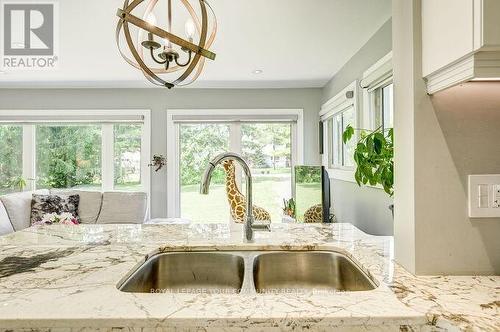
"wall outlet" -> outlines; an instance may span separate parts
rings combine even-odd
[[[497,185],[493,185],[493,203],[492,207],[495,208],[500,208],[500,184],[495,184]]]
[[[468,195],[469,215],[470,218],[493,218],[500,217],[500,174],[495,175],[469,175]]]

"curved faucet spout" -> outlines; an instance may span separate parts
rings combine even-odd
[[[210,162],[207,168],[206,168],[203,176],[202,179],[200,187],[200,194],[204,195],[208,195],[209,193],[209,185],[211,180],[212,174],[215,169],[215,165],[214,165],[211,163]]]
[[[217,155],[210,161],[203,175],[200,187],[200,194],[209,194],[209,187],[213,171],[214,171],[217,165],[229,160],[233,160],[237,162],[242,166],[246,179],[246,211],[245,234],[245,238],[249,241],[253,240],[254,223],[252,197],[252,178],[251,171],[247,163],[240,154],[229,152]],[[263,227],[261,226],[257,228],[269,230],[269,227]]]

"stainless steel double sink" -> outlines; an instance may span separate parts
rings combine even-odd
[[[124,292],[142,293],[295,293],[315,291],[319,292],[324,291],[340,292],[345,291],[364,291],[371,290],[377,287],[376,282],[365,273],[352,259],[338,252],[324,251],[213,251],[209,252],[171,252],[155,254],[129,273],[118,285],[118,289]]]

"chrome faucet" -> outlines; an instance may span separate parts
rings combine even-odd
[[[245,233],[245,237],[247,241],[252,241],[254,236],[254,231],[259,230],[270,231],[270,227],[269,223],[256,223],[253,216],[252,191],[252,177],[250,169],[248,165],[242,157],[238,154],[229,152],[218,155],[210,161],[208,167],[207,167],[203,176],[200,188],[200,193],[206,195],[209,193],[209,187],[213,171],[217,165],[229,160],[237,161],[243,168],[246,178],[246,220],[244,229]]]

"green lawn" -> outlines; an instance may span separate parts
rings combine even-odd
[[[306,211],[306,210],[315,205],[323,203],[322,202],[321,183],[304,183],[297,185],[297,191],[296,196],[297,202],[296,207],[297,209],[298,221],[303,221],[303,215]]]
[[[229,208],[224,185],[216,184],[210,186],[210,194],[207,196],[199,194],[199,185],[190,185],[182,186],[181,191],[181,205],[182,217],[190,219],[195,222],[226,222],[230,219]],[[271,218],[273,222],[281,222],[282,208],[282,200],[284,197],[289,198],[291,195],[291,190],[290,177],[282,177],[271,176],[267,175],[261,176],[256,175],[253,179],[253,194],[254,204],[265,209],[271,214]],[[240,191],[244,192],[244,188]]]

